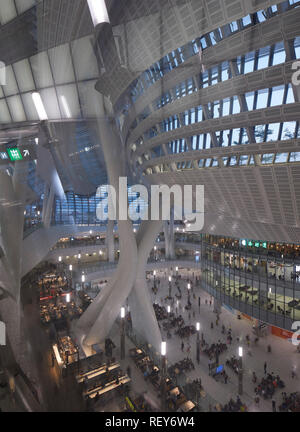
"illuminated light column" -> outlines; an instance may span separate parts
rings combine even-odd
[[[171,307],[169,304],[167,308],[168,316],[168,321],[170,325],[170,319]]]
[[[73,288],[73,282],[72,275],[73,267],[71,264],[69,267],[70,275],[71,289]]]
[[[121,309],[121,338],[120,342],[121,360],[125,359],[125,309],[123,306]]]
[[[241,347],[239,347],[238,353],[239,357],[238,374],[238,392],[240,396],[243,395],[243,348]]]
[[[197,334],[197,338],[196,351],[196,356],[197,362],[199,365],[200,361],[200,324],[198,321],[196,325]]]
[[[166,355],[167,345],[165,341],[161,342],[161,391],[161,406],[162,412],[166,412],[167,410],[166,397],[166,374],[167,370],[166,365]]]
[[[190,305],[191,304],[190,297],[191,284],[189,283],[187,284],[188,294],[188,305]]]

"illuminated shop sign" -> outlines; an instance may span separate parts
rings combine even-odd
[[[242,245],[245,246],[258,248],[261,247],[267,249],[267,242],[252,241],[252,240],[243,239],[241,242]]]

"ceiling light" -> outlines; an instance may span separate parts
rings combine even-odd
[[[35,92],[36,93],[32,93],[32,98],[36,109],[38,114],[39,118],[41,121],[48,120],[48,116],[45,109],[43,102],[39,93]]]
[[[110,22],[106,5],[105,0],[88,0],[88,4],[93,23],[95,27],[99,24],[104,23],[110,23]]]
[[[61,101],[65,114],[67,118],[72,118],[71,112],[69,106],[65,97],[66,96],[61,96]]]

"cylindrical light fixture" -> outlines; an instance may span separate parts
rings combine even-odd
[[[161,345],[161,354],[162,356],[166,356],[166,347],[167,349],[166,344],[167,346],[166,342],[162,342]]]
[[[200,329],[200,324],[198,321],[196,324],[196,329],[199,333]]]
[[[83,284],[85,281],[85,275],[83,274],[81,279]]]
[[[73,269],[73,268],[72,264],[70,264],[69,269],[71,272]]]
[[[121,317],[122,319],[125,318],[125,309],[123,306],[121,309]]]
[[[239,347],[238,354],[239,352],[239,357],[243,357],[243,347]]]
[[[108,12],[106,5],[105,0],[87,0],[91,15],[93,23],[95,27],[99,24],[104,23],[110,23]]]

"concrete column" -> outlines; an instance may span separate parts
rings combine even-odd
[[[24,220],[24,213],[27,188],[19,181],[24,173],[16,163],[16,165],[13,178],[9,176],[5,173],[0,171],[0,221],[2,241],[2,246],[5,256],[2,260],[10,277],[10,286],[6,288],[15,299],[19,299],[22,259],[23,232]]]
[[[48,200],[49,192],[49,188],[48,184],[45,184],[44,191],[44,195],[42,211],[42,220],[43,224],[44,222],[46,211]]]
[[[114,263],[115,261],[115,250],[114,231],[114,221],[109,221],[107,222],[107,226],[106,243],[108,256],[108,260],[110,263]]]
[[[53,185],[51,185],[49,190],[49,194],[47,196],[46,201],[46,203],[44,198],[43,208],[43,211],[42,220],[45,227],[45,228],[49,228],[51,224],[51,219],[53,208],[54,203],[55,191]]]
[[[144,255],[148,257],[149,253],[148,247],[152,248],[159,229],[155,233],[155,235],[152,242],[152,227],[147,234],[147,230],[142,230],[140,236],[146,235],[141,241],[140,256],[138,259],[138,253],[137,240],[133,232],[131,221],[126,221],[118,220],[119,232],[119,241],[120,257],[117,269],[114,275],[105,288],[100,293],[78,322],[77,333],[78,338],[84,349],[88,352],[93,344],[98,343],[106,338],[110,331],[112,326],[119,315],[121,307],[125,305],[127,299],[137,281],[137,274],[141,275],[142,270],[145,279],[145,262]],[[103,147],[103,151],[108,172],[110,184],[115,187],[117,194],[119,190],[119,177],[124,175],[125,173],[121,158],[119,156],[122,144],[113,117],[107,117],[103,98],[98,100],[102,111],[98,116],[98,122],[99,134]],[[160,334],[152,306],[146,296],[147,292],[143,283],[137,283],[138,296],[136,296],[137,306],[137,310],[141,310],[143,315],[143,326],[153,332],[154,336],[150,340],[159,340]]]
[[[174,225],[174,207],[171,211],[171,216],[169,226],[169,251],[170,259],[175,259],[175,244]]]
[[[170,258],[170,239],[169,230],[169,226],[167,221],[166,220],[163,224],[164,235],[165,239],[165,258],[168,259]]]
[[[161,230],[162,225],[162,221],[148,221],[143,223],[137,236],[138,252],[138,258],[137,273],[134,288],[129,298],[129,302],[133,327],[140,336],[159,351],[162,339],[153,307],[149,289],[147,285],[145,271],[146,264],[156,239]]]

